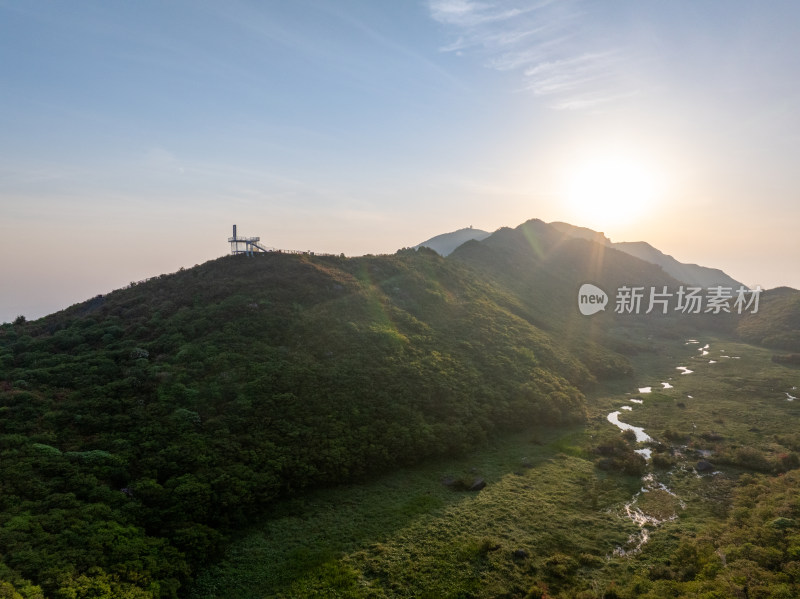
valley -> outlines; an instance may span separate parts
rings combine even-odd
[[[735,516],[738,528],[743,526],[735,507],[758,488],[771,500],[773,475],[787,470],[800,448],[796,428],[800,407],[786,398],[785,392],[800,384],[800,369],[773,364],[768,350],[735,342],[703,338],[703,345],[677,340],[637,361],[637,376],[626,392],[621,384],[602,386],[588,397],[588,424],[560,430],[538,427],[502,437],[464,457],[397,471],[371,482],[318,492],[288,503],[232,545],[219,565],[201,573],[191,595],[195,599],[238,597],[663,597],[669,587],[671,596],[697,596],[702,588],[712,596],[739,596],[746,587],[751,596],[782,596],[753,593],[759,586],[781,584],[796,593],[798,582],[784,572],[792,555],[773,555],[767,567],[752,559],[747,574],[724,566],[725,539]],[[647,446],[653,454],[637,475],[598,468],[598,446],[624,439],[632,451]],[[445,476],[482,476],[489,484],[478,493],[455,492],[440,483]],[[654,439],[644,445],[614,427],[605,416],[625,405],[621,420],[641,427]],[[763,507],[758,515],[768,523],[784,516],[785,507]],[[781,485],[800,490],[800,479],[793,473],[780,476]],[[697,568],[700,545],[710,551],[705,568]],[[793,531],[800,507],[793,503],[788,531]],[[676,362],[694,371],[681,375]]]

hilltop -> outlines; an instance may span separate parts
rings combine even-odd
[[[414,246],[414,250],[423,247],[432,249],[442,256],[447,256],[453,252],[457,247],[468,241],[473,240],[480,241],[492,234],[482,230],[469,227],[448,233],[438,235]]]

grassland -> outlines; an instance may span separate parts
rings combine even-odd
[[[634,524],[620,520],[613,508],[628,499],[640,483],[634,476],[619,481],[594,468],[577,444],[583,437],[581,429],[559,434],[536,430],[502,439],[492,446],[465,458],[434,463],[389,475],[370,483],[323,491],[283,505],[267,522],[234,546],[223,563],[205,574],[198,584],[195,597],[326,596],[335,590],[335,596],[367,597],[396,596],[495,596],[510,589],[520,591],[530,586],[530,577],[541,569],[567,573],[594,567],[637,530]],[[483,478],[488,486],[476,493],[454,491],[441,483],[445,477]]]
[[[788,401],[800,384],[800,369],[771,362],[772,352],[757,347],[713,339],[699,339],[699,343],[673,342],[635,358],[636,379],[600,388],[590,397],[588,424],[568,429],[532,429],[499,439],[462,458],[432,462],[360,484],[320,491],[281,504],[230,547],[223,561],[205,571],[194,584],[193,599],[277,597],[678,597],[793,596],[795,580],[785,563],[769,562],[762,576],[758,557],[747,557],[755,573],[742,581],[719,558],[715,539],[734,539],[732,517],[742,529],[742,505],[759,503],[764,520],[779,512],[771,483],[775,475],[797,468],[800,437],[795,431],[800,413],[800,401]],[[621,420],[644,428],[654,440],[643,483],[641,477],[599,468],[598,447],[624,439],[630,449],[642,447],[609,423],[605,416],[625,405]],[[482,477],[488,485],[479,492],[459,492],[441,483],[447,477],[468,482]],[[735,539],[721,548],[735,558]],[[708,472],[698,471],[700,459],[712,464]],[[780,481],[792,488],[795,472]],[[757,487],[751,473],[767,475]],[[638,393],[637,388],[649,386],[651,393]],[[678,365],[693,370],[682,375]]]

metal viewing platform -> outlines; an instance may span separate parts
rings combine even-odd
[[[260,237],[241,237],[237,235],[237,225],[233,224],[233,235],[227,239],[231,246],[231,255],[237,255],[242,254],[251,256],[256,252],[264,252],[271,251],[260,244]]]
[[[290,254],[299,254],[313,256],[335,256],[332,254],[308,251],[279,249],[272,247],[266,247],[260,243],[260,237],[248,237],[238,236],[237,231],[237,225],[233,224],[233,235],[227,239],[231,246],[231,255],[246,255],[251,256],[255,253],[266,253],[270,252]]]

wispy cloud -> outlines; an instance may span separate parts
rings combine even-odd
[[[530,6],[520,7],[512,6],[506,7],[500,6],[496,3],[477,2],[472,0],[434,0],[429,3],[432,17],[438,21],[449,24],[464,27],[473,27],[506,21],[537,9],[540,6],[549,2],[534,3]]]
[[[429,16],[452,31],[455,38],[442,46],[441,51],[480,56],[486,67],[500,71],[518,72],[521,80],[520,88],[547,100],[551,107],[560,110],[584,110],[591,109],[637,94],[636,87],[631,84],[630,70],[635,64],[632,53],[615,33],[605,14],[597,14],[598,6],[586,6],[579,0],[543,0],[539,1],[509,0],[428,0]]]

